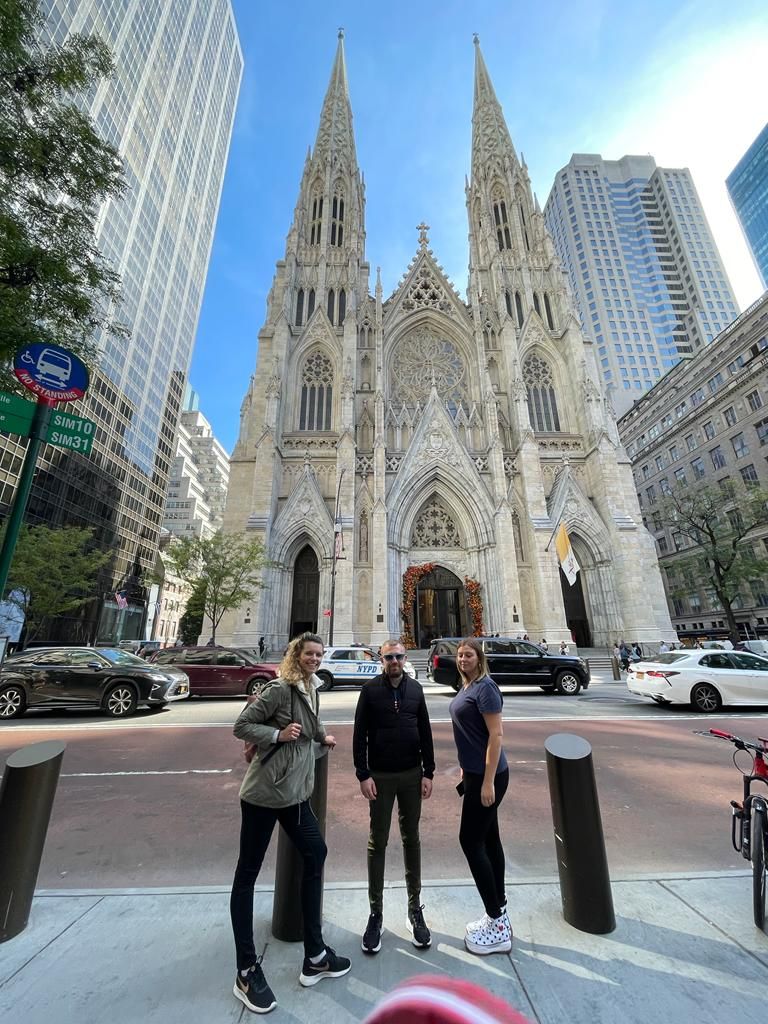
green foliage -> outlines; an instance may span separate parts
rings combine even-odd
[[[94,336],[100,329],[122,336],[129,332],[113,318],[121,281],[96,247],[94,228],[103,202],[120,196],[125,188],[119,153],[101,138],[89,116],[76,102],[113,71],[110,49],[97,37],[74,36],[62,46],[43,50],[37,36],[43,23],[38,0],[2,0],[0,7],[0,362],[6,363],[17,348],[33,341],[52,342],[65,346],[92,363],[95,353]]]
[[[167,559],[176,575],[191,585],[205,584],[204,611],[212,623],[212,636],[215,643],[217,628],[225,612],[249,601],[261,586],[261,572],[265,565],[264,549],[260,541],[246,539],[243,535],[218,532],[210,538],[182,538],[168,549]]]
[[[179,638],[183,645],[196,645],[202,630],[205,613],[205,599],[206,583],[198,582],[191,594],[187,603],[185,611],[179,621]]]
[[[99,571],[110,559],[111,555],[92,548],[93,530],[73,527],[52,528],[44,525],[34,526],[23,525],[20,530],[7,584],[6,599],[17,605],[26,616],[26,642],[32,641],[46,621],[58,615],[76,610],[94,596],[94,588]]]
[[[685,548],[670,562],[673,594],[682,596],[702,586],[713,591],[722,606],[732,633],[738,633],[733,604],[747,582],[760,579],[768,573],[768,560],[757,554],[749,535],[768,524],[768,492],[761,488],[731,485],[726,491],[715,485],[703,483],[695,486],[682,486],[674,489],[663,499],[659,507],[664,525],[685,539]]]

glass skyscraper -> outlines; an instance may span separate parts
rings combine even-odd
[[[578,304],[584,329],[597,345],[598,362],[605,386],[611,390],[616,413],[621,414],[683,356],[691,354],[710,341],[737,316],[737,304],[688,169],[659,169],[651,156],[628,156],[613,162],[595,154],[574,154],[569,164],[558,172],[544,211],[547,225]]]
[[[119,612],[125,611],[118,629],[123,636],[138,635],[138,619],[143,615],[141,578],[154,567],[177,425],[185,391],[203,293],[243,67],[242,53],[230,0],[45,0],[42,6],[47,18],[43,42],[62,43],[71,33],[97,34],[110,45],[117,72],[83,99],[99,131],[121,152],[129,188],[123,198],[106,203],[98,223],[98,246],[122,277],[123,303],[117,314],[132,329],[129,340],[100,337],[101,361],[86,398],[73,410],[98,422],[94,451],[88,458],[46,445],[30,501],[28,521],[94,527],[99,544],[115,555],[99,584],[99,595],[80,618],[54,630],[72,639],[114,638]],[[0,439],[0,514],[8,514],[25,444],[4,434]],[[110,600],[119,587],[135,599],[126,611]]]
[[[766,125],[726,180],[727,189],[758,269],[764,287],[768,287],[768,123]]]

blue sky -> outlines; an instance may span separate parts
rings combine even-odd
[[[533,186],[543,207],[555,174],[575,152],[597,152],[613,160],[627,153],[651,153],[660,165],[690,167],[741,308],[758,298],[762,289],[725,191],[724,179],[768,119],[768,95],[764,81],[768,40],[767,0],[626,1],[621,5],[612,0],[444,2],[424,5],[392,0],[388,4],[233,1],[246,64],[190,378],[219,440],[230,451],[238,435],[240,403],[256,363],[257,342],[276,261],[282,258],[307,148],[312,145],[336,47],[338,27],[343,26],[358,159],[367,183],[367,258],[372,267],[371,286],[380,265],[385,295],[393,291],[417,248],[417,223],[427,220],[432,250],[463,295],[466,284],[468,252],[463,176],[469,173],[473,82],[473,32],[479,33],[482,49],[517,150],[525,155]]]

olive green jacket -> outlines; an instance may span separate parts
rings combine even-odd
[[[278,678],[262,690],[257,700],[247,706],[238,717],[234,726],[235,737],[256,745],[256,753],[248,767],[240,789],[240,799],[255,805],[274,808],[293,806],[309,799],[313,790],[315,757],[313,740],[321,742],[325,739],[325,729],[317,714],[316,686],[320,681],[313,675],[309,696],[300,687],[294,686]],[[268,753],[274,749],[273,738],[276,729],[281,730],[294,721],[302,725],[301,735],[297,740],[278,744],[276,750],[266,762],[262,763]]]

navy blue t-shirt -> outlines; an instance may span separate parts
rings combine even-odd
[[[483,676],[469,686],[461,689],[451,702],[449,706],[459,763],[465,772],[477,774],[485,774],[486,753],[489,735],[483,714],[501,713],[503,705],[503,700],[500,690],[489,676]],[[507,768],[506,758],[502,748],[497,768],[497,773]]]

